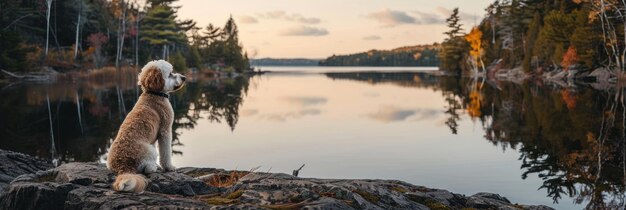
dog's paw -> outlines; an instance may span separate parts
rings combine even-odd
[[[151,164],[147,165],[145,169],[144,170],[144,174],[150,174],[154,173],[158,171],[158,167],[155,162],[154,164]]]
[[[167,172],[173,171],[177,170],[175,169],[177,168],[172,165],[171,164],[167,165],[164,165],[162,166],[163,170]]]

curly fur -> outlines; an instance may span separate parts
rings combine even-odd
[[[159,156],[160,166],[167,171],[172,171],[176,169],[171,162],[171,156],[172,126],[174,118],[174,112],[168,99],[157,95],[143,93],[133,108],[128,114],[120,127],[117,135],[109,150],[107,161],[107,167],[118,175],[112,189],[117,191],[136,192],[142,192],[147,184],[147,179],[138,173],[148,174],[156,172],[158,168],[156,161]],[[138,83],[145,92],[149,91],[167,93],[180,89],[184,84],[185,76],[172,72],[172,66],[167,61],[159,60],[150,62],[144,66],[138,77]],[[158,140],[159,145],[157,154],[156,144]]]

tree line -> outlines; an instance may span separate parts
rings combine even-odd
[[[429,45],[422,45],[403,47],[390,50],[371,50],[367,52],[345,55],[333,55],[319,62],[319,66],[437,66],[439,62],[437,55],[440,45],[436,43]]]
[[[184,71],[189,67],[198,69],[221,68],[236,71],[243,71],[249,69],[249,62],[238,36],[238,27],[231,16],[222,28],[211,24],[201,28],[195,20],[182,20],[176,16],[180,7],[172,5],[178,0],[2,0],[0,4],[0,68],[11,71],[28,71],[38,66],[50,66],[57,70],[68,70],[98,68],[109,65],[118,67],[125,66],[138,66],[152,59],[165,59],[170,61],[178,71]]]
[[[614,72],[626,70],[625,63],[626,35],[625,31],[626,23],[626,5],[625,1],[603,0],[496,0],[486,8],[486,15],[479,25],[471,29],[469,34],[464,34],[457,8],[446,21],[450,29],[446,34],[446,39],[442,44],[440,68],[447,71],[460,74],[477,68],[481,69],[490,64],[496,64],[503,68],[523,67],[525,72],[539,74],[546,71],[557,69],[566,71],[573,68],[580,69],[591,69],[599,67],[607,67]]]

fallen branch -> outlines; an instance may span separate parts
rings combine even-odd
[[[298,175],[300,171],[305,165],[304,163],[299,169],[295,170],[294,169],[292,175],[296,177],[298,177]]]
[[[36,75],[38,74],[19,75],[5,70],[4,69],[0,69],[0,71],[13,78],[22,80],[31,81],[49,81],[51,78],[52,77],[48,74],[42,74]]]
[[[20,79],[24,78],[24,76],[18,75],[11,72],[7,71],[3,69],[0,69],[0,71],[1,71],[6,74],[13,77]]]

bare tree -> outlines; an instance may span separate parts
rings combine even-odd
[[[117,46],[115,64],[118,69],[120,67],[120,63],[119,63],[122,57],[122,52],[124,43],[126,23],[126,16],[127,6],[124,2],[124,0],[121,0],[120,4],[119,6],[121,10],[120,23],[118,31],[117,42]]]
[[[46,43],[45,54],[47,57],[48,51],[49,42],[49,38],[50,20],[50,12],[53,0],[46,0],[47,8],[47,22],[46,39]]]
[[[78,0],[74,2],[79,5],[75,5],[78,7],[76,27],[76,33],[74,52],[74,59],[76,59],[78,55],[79,45],[80,41],[80,29],[81,25],[86,21],[82,18],[83,13],[85,13],[90,9],[86,8],[87,6],[83,0]]]

